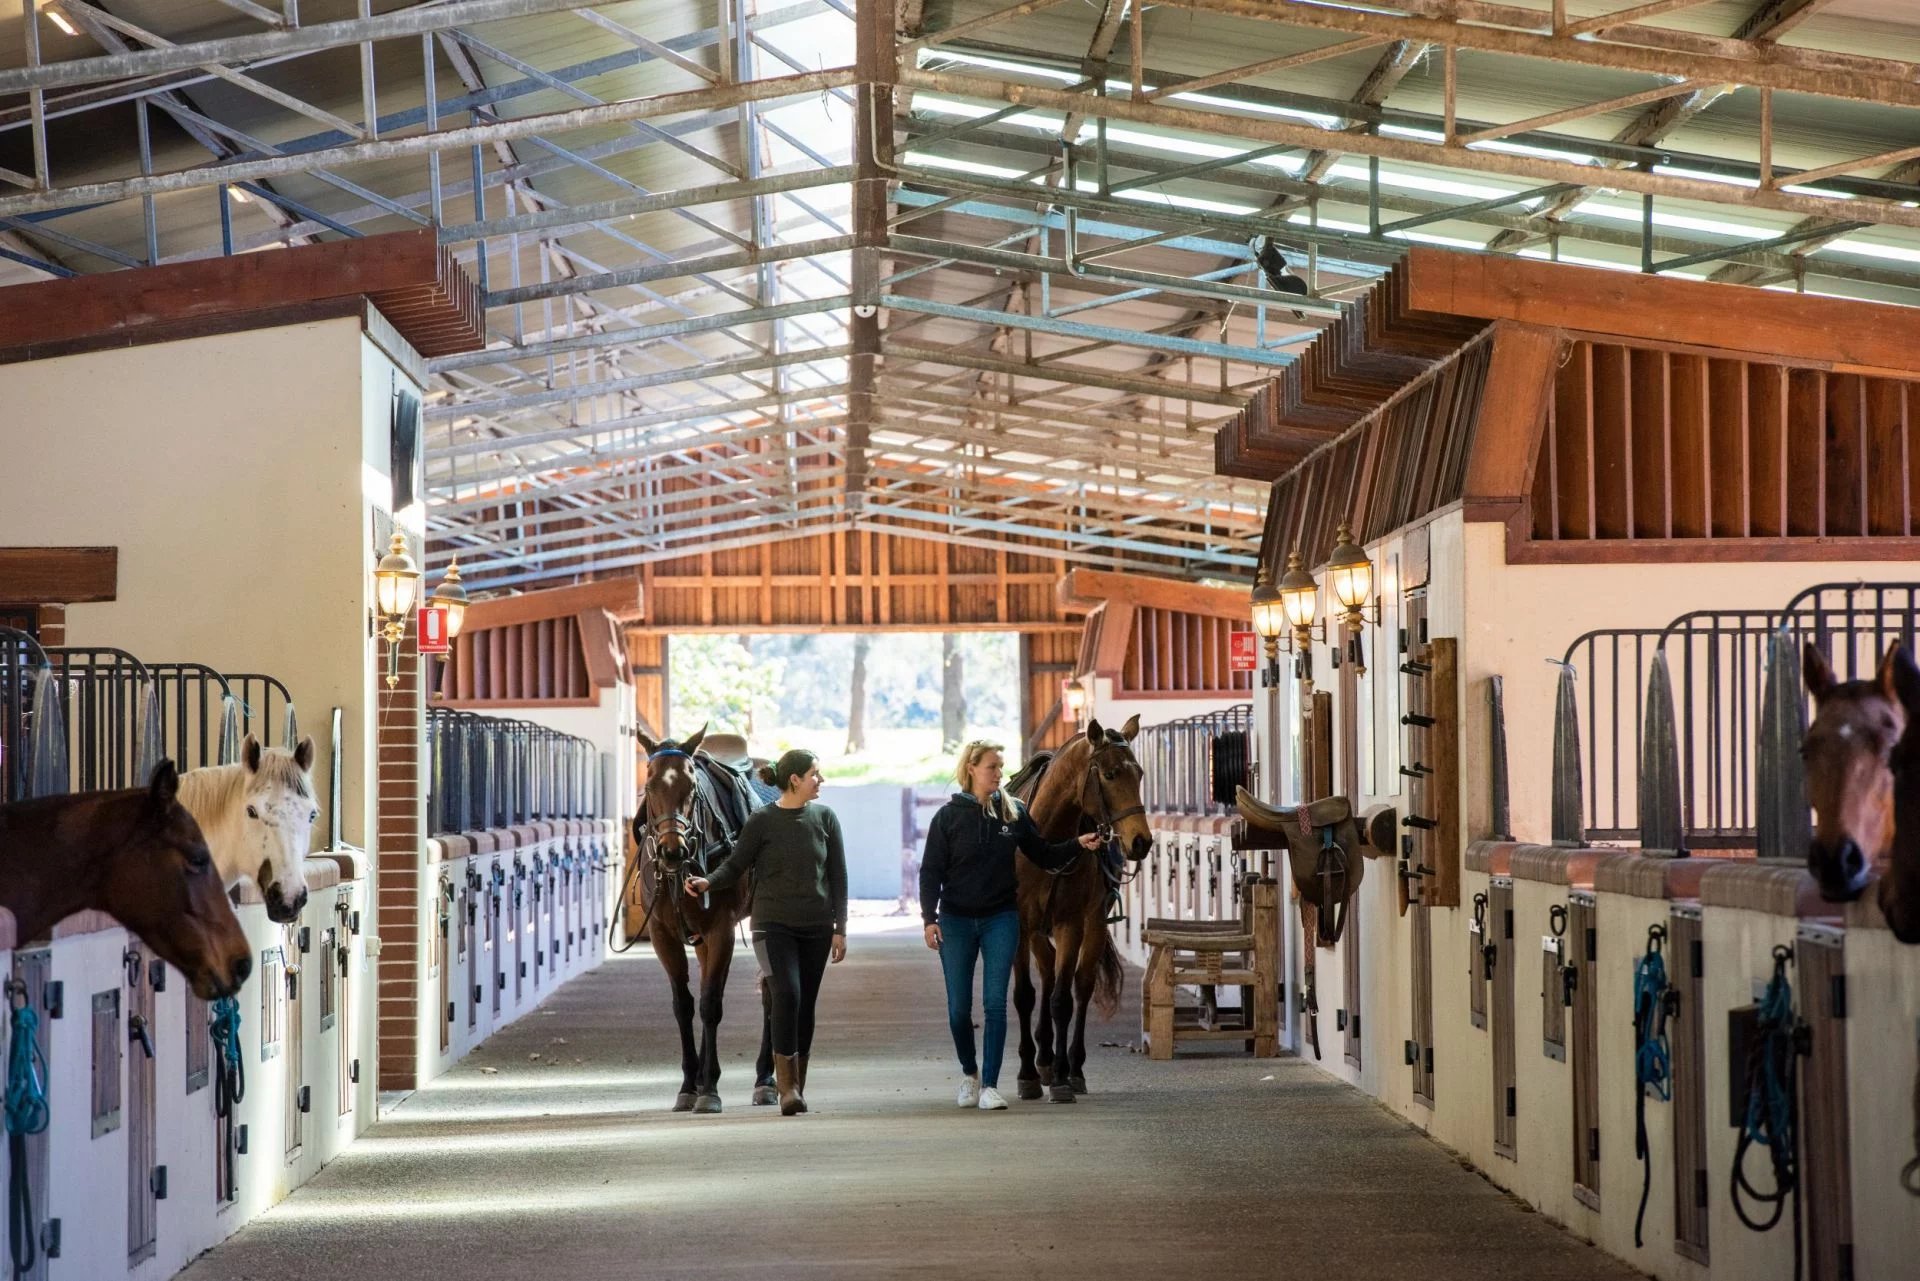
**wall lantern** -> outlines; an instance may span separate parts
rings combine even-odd
[[[392,536],[390,548],[374,568],[374,596],[378,634],[388,646],[388,670],[386,682],[390,690],[396,688],[399,682],[398,669],[399,644],[405,633],[407,619],[413,608],[421,572],[408,552],[405,535],[397,530]]]
[[[444,577],[439,585],[428,598],[427,605],[445,609],[447,636],[450,641],[460,635],[465,609],[469,603],[468,594],[463,585],[456,557],[450,563]],[[447,656],[443,654],[438,656],[443,663]]]
[[[1078,679],[1073,679],[1066,684],[1063,691],[1063,705],[1068,721],[1078,724],[1083,720],[1089,701],[1087,690]]]
[[[1373,578],[1373,567],[1365,552],[1354,541],[1349,525],[1343,520],[1336,531],[1336,544],[1329,557],[1327,568],[1329,590],[1343,612],[1341,622],[1350,634],[1348,650],[1357,675],[1364,675],[1366,670],[1360,634],[1369,617],[1378,622],[1378,605],[1374,604],[1370,616],[1369,609]]]
[[[1295,677],[1303,683],[1304,692],[1310,695],[1313,690],[1312,659],[1312,642],[1316,639],[1325,640],[1325,629],[1315,627],[1319,589],[1314,577],[1305,569],[1300,551],[1289,552],[1286,570],[1276,588],[1291,634],[1290,647],[1295,656]]]
[[[1271,688],[1279,683],[1279,665],[1278,661],[1280,638],[1287,631],[1289,624],[1285,600],[1280,590],[1271,580],[1266,563],[1262,559],[1251,594],[1251,614],[1253,629],[1263,642],[1267,661],[1262,681],[1263,687]]]

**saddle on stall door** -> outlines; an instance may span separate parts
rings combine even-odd
[[[1326,946],[1338,941],[1345,927],[1346,905],[1364,877],[1363,847],[1378,842],[1382,851],[1390,850],[1395,818],[1391,807],[1375,806],[1357,820],[1347,796],[1327,796],[1293,807],[1268,806],[1241,786],[1236,792],[1237,808],[1246,827],[1283,836],[1295,887],[1302,900],[1319,908],[1320,940]],[[1242,848],[1259,848],[1251,842],[1237,838],[1236,845]]]

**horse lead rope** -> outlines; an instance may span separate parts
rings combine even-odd
[[[227,1157],[225,1164],[227,1175],[225,1185],[218,1190],[222,1201],[234,1200],[237,1189],[237,1174],[234,1167],[233,1131],[235,1105],[244,1099],[246,1090],[244,1062],[240,1044],[241,1015],[237,998],[227,997],[215,1000],[210,1006],[209,1035],[217,1056],[214,1103],[216,1116],[222,1123],[222,1140]]]
[[[1798,1194],[1797,1145],[1797,1059],[1806,1050],[1807,1030],[1794,1013],[1786,966],[1793,956],[1793,948],[1779,944],[1772,949],[1774,970],[1759,1004],[1754,1038],[1746,1062],[1747,1112],[1738,1136],[1732,1172],[1731,1198],[1736,1215],[1748,1229],[1765,1233],[1778,1224],[1790,1198],[1793,1204],[1794,1279],[1799,1281],[1802,1267],[1801,1219]],[[1746,1177],[1743,1164],[1748,1150],[1755,1142],[1764,1145],[1770,1154],[1775,1184],[1771,1192],[1761,1192]],[[1771,1217],[1760,1223],[1748,1215],[1741,1199],[1743,1191],[1750,1200],[1773,1206]]]
[[[46,1065],[37,1043],[38,1016],[27,999],[25,985],[9,980],[5,986],[9,996],[19,998],[12,1011],[4,1117],[9,1138],[9,1239],[15,1277],[23,1276],[35,1267],[38,1257],[30,1178],[27,1169],[26,1137],[46,1130],[49,1115],[44,1086]]]
[[[1649,1091],[1662,1102],[1671,1099],[1671,1055],[1666,1023],[1677,1005],[1677,994],[1668,982],[1663,954],[1668,931],[1656,923],[1648,928],[1647,950],[1635,967],[1636,1156],[1643,1166],[1643,1185],[1635,1223],[1635,1247],[1643,1247],[1642,1231],[1651,1183],[1651,1155],[1646,1123],[1646,1104]]]

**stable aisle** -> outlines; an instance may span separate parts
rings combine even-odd
[[[1624,1279],[1639,1275],[1526,1210],[1370,1100],[1300,1063],[1225,1057],[1158,1064],[1098,1043],[1136,1038],[1139,973],[1130,971],[1119,1017],[1089,1030],[1089,1095],[1071,1106],[1016,1102],[1003,1114],[958,1111],[938,965],[911,924],[897,932],[854,936],[848,962],[829,971],[810,1076],[812,1115],[788,1119],[747,1104],[758,1014],[750,953],[735,968],[722,1035],[724,1116],[668,1113],[677,1084],[677,1040],[664,983],[645,945],[570,984],[431,1086],[407,1099],[319,1177],[181,1274],[184,1281],[458,1281],[743,1278],[1206,1278]],[[1010,1098],[1018,1060],[1011,1044],[1002,1083]]]

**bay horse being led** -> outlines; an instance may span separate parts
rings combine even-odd
[[[682,742],[637,736],[648,753],[647,778],[633,830],[646,901],[649,940],[669,979],[682,1048],[683,1079],[673,1110],[709,1114],[722,1112],[717,1038],[734,948],[736,925],[751,913],[751,874],[727,889],[693,899],[683,891],[688,876],[706,876],[723,861],[745,815],[739,803],[717,794],[731,776],[727,767],[700,750],[705,726]],[[762,1042],[756,1065],[753,1102],[758,1105],[775,1103],[768,996],[762,982]],[[689,986],[688,944],[693,945],[700,967],[700,1040],[694,1040],[695,1001]]]
[[[1801,744],[1808,794],[1816,820],[1807,863],[1825,899],[1842,902],[1858,898],[1879,871],[1879,905],[1895,936],[1904,943],[1920,943],[1920,668],[1905,645],[1891,646],[1872,680],[1839,681],[1821,651],[1810,642],[1803,650],[1803,675],[1817,712]]]
[[[1113,881],[1101,856],[1081,856],[1059,872],[1046,871],[1023,856],[1017,859],[1021,940],[1015,967],[1015,1001],[1020,1020],[1019,1098],[1040,1099],[1045,1084],[1051,1102],[1069,1103],[1088,1089],[1085,1078],[1085,1030],[1089,1004],[1097,999],[1102,1014],[1111,1015],[1117,1007],[1126,971],[1108,932],[1106,906]],[[1090,719],[1086,730],[1056,751],[1035,756],[1008,782],[1008,789],[1026,805],[1042,837],[1055,842],[1096,830],[1118,840],[1127,860],[1136,864],[1150,852],[1153,840],[1139,792],[1142,771],[1129,746],[1139,729],[1136,715],[1117,733]],[[1035,989],[1029,961],[1039,970],[1038,1039],[1034,1030]]]
[[[13,913],[21,943],[44,938],[61,919],[85,909],[110,914],[186,977],[195,994],[208,1001],[236,993],[251,971],[251,951],[197,823],[178,801],[179,777],[172,762],[163,760],[153,772],[149,787],[48,797],[0,805],[0,906]]]
[[[240,762],[188,771],[180,777],[180,800],[200,826],[222,879],[229,889],[250,875],[260,888],[268,917],[277,924],[296,920],[309,897],[303,865],[319,815],[311,773],[315,750],[312,738],[303,738],[295,749],[265,748],[251,733],[244,739]]]

